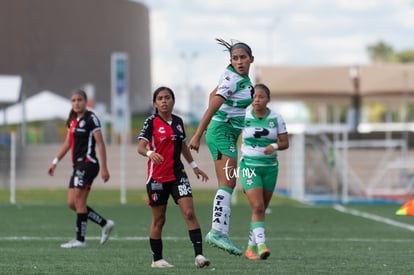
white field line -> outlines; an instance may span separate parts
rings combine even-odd
[[[350,214],[356,216],[361,217],[379,222],[398,227],[412,231],[414,231],[414,225],[404,223],[400,222],[390,219],[373,214],[353,209],[350,209],[345,207],[341,205],[335,205],[333,208],[338,211],[344,213]]]
[[[406,242],[414,242],[414,239],[387,239],[365,238],[314,238],[272,237],[267,237],[268,240],[283,241],[300,241],[323,242],[389,242],[393,243]],[[335,205],[333,208],[338,211],[344,213],[372,220],[412,231],[414,231],[414,225],[404,223],[369,213],[347,208],[341,205]],[[30,236],[0,236],[0,241],[63,241],[68,239],[68,237],[52,237]],[[148,241],[148,236],[131,236],[121,237],[113,236],[109,239],[112,241]],[[183,237],[165,236],[162,240],[188,241],[188,237]],[[100,240],[100,236],[92,236],[85,238],[88,240]],[[245,240],[245,237],[232,237],[232,239],[239,240]]]
[[[292,237],[266,237],[267,240],[280,241],[303,242],[369,242],[397,243],[405,242],[414,242],[414,238],[404,239],[388,239],[366,238],[310,238],[306,237],[302,238]],[[29,236],[4,236],[0,237],[0,241],[67,241],[71,237],[51,237]],[[148,241],[148,236],[132,236],[120,237],[114,236],[110,238],[110,241]],[[189,237],[177,237],[167,236],[162,238],[163,240],[182,241],[189,241]],[[100,236],[93,236],[89,237],[85,237],[87,241],[94,240],[100,240]],[[233,240],[243,241],[247,238],[237,237],[232,237]]]

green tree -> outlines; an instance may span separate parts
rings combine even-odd
[[[397,62],[402,63],[407,63],[414,62],[414,49],[410,49],[412,50],[406,50],[399,52],[396,53],[396,56]]]
[[[374,63],[386,63],[395,61],[395,53],[392,47],[384,42],[385,41],[378,41],[377,43],[373,44],[367,46],[367,50],[370,58]]]

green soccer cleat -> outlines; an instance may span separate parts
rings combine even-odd
[[[205,238],[207,243],[213,246],[223,250],[233,255],[235,255],[239,256],[243,254],[242,250],[241,250],[234,245],[228,237],[228,236],[214,230],[210,230],[210,231],[206,236]]]
[[[260,259],[265,260],[270,256],[270,251],[267,247],[266,244],[263,243],[258,245],[258,252]]]

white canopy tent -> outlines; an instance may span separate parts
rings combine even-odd
[[[26,122],[39,121],[51,120],[56,119],[66,119],[68,115],[71,108],[71,103],[67,98],[60,96],[49,91],[43,91],[26,99],[24,103],[20,102],[11,106],[0,112],[0,119],[2,122],[5,118],[5,124],[18,124],[22,123],[24,119],[23,117],[24,111],[25,111]],[[23,108],[23,104],[25,104],[25,110]],[[4,112],[6,112],[6,116],[4,118]]]
[[[46,90],[25,99],[24,102],[17,103],[5,109],[0,111],[0,121],[5,120],[5,124],[19,124],[24,122],[24,113],[26,122],[43,121],[58,119],[66,120],[71,109],[71,103],[69,99]],[[98,104],[92,111],[96,112],[101,119],[105,121],[110,121],[110,115]],[[25,106],[25,110],[23,110],[23,103]],[[6,112],[6,116],[4,118],[4,112]]]

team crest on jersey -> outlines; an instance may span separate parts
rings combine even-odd
[[[274,128],[275,126],[275,122],[273,120],[269,120],[269,126],[270,128]]]
[[[231,152],[235,152],[235,148],[234,144],[231,144],[229,147],[229,151]]]
[[[166,133],[165,128],[161,126],[158,130],[159,133],[164,134]]]
[[[181,125],[177,125],[177,130],[181,133],[183,133],[183,129],[182,129]]]
[[[85,126],[85,121],[83,120],[82,119],[79,123],[79,127],[82,128]]]

